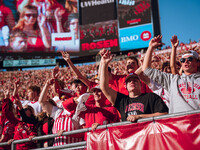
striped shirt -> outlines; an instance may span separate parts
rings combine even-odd
[[[78,127],[72,120],[70,116],[69,118],[70,113],[68,111],[58,107],[54,106],[52,110],[52,112],[51,116],[55,121],[54,120],[53,130],[53,134],[59,133],[57,132],[60,130],[70,131],[78,129]],[[61,137],[55,137],[54,144],[54,146],[62,145],[71,143],[78,142],[82,141],[84,139],[81,137],[63,136],[59,136]]]

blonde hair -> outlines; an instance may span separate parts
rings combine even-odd
[[[24,21],[24,17],[27,10],[34,10],[38,13],[37,7],[33,5],[28,5],[24,6],[24,7],[21,13],[20,14],[20,18],[18,22],[13,28],[13,30],[23,30],[24,26],[25,26]],[[39,29],[38,23],[37,19],[36,21],[33,28],[35,30]]]

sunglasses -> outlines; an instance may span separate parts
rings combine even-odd
[[[180,61],[182,63],[184,63],[186,60],[187,59],[187,61],[190,61],[190,63],[193,59],[193,57],[190,57],[186,58],[181,58]]]
[[[25,14],[26,17],[30,18],[32,15],[33,18],[37,18],[38,15],[36,14]]]

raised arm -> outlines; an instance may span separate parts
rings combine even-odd
[[[106,49],[104,47],[103,49],[99,51],[99,54],[101,57],[106,53]],[[98,75],[100,79],[101,69],[101,63],[99,63]]]
[[[2,104],[2,116],[5,116],[10,122],[11,123],[15,124],[15,125],[19,122],[17,118],[15,118],[13,110],[14,109],[12,101],[8,98],[4,98],[6,99],[3,99]]]
[[[143,63],[142,70],[143,71],[149,67],[151,66],[151,62],[153,50],[157,47],[163,44],[164,43],[160,43],[160,42],[162,38],[163,37],[159,35],[156,37],[152,38],[149,44],[149,46],[145,55]]]
[[[70,58],[70,55],[66,52],[62,51],[61,53],[63,58],[68,64],[75,74],[77,75],[78,79],[80,79],[85,85],[89,87],[91,82],[85,77],[83,76],[79,70],[75,67]]]
[[[179,41],[176,35],[172,36],[172,39],[169,40],[171,40],[172,50],[170,60],[170,66],[172,74],[178,74],[179,73],[177,69],[176,68],[176,50],[179,44]]]
[[[149,85],[150,81],[149,77],[147,77],[147,76],[143,74],[142,68],[142,64],[135,72],[145,84]]]
[[[25,6],[31,3],[31,0],[23,0],[18,6],[17,11],[18,9],[19,13],[22,13],[24,6]]]
[[[11,96],[15,97],[18,97],[18,91],[20,84],[20,80],[16,80],[18,81],[15,81],[14,86],[13,95]]]
[[[39,24],[41,34],[42,40],[44,44],[45,48],[50,48],[51,46],[51,38],[49,30],[45,27],[46,20],[46,16],[42,15],[44,14],[39,14],[41,15],[38,17],[38,26]]]
[[[18,98],[15,98],[14,102],[13,102],[17,107],[18,105],[18,107],[20,114],[21,117],[23,121],[24,122],[32,124],[37,124],[38,120],[37,118],[33,117],[28,117],[25,112],[25,110],[24,110],[20,101]]]
[[[54,83],[54,89],[53,87],[54,93],[58,93],[59,94],[58,90],[62,89],[61,88],[58,82],[58,77],[60,72],[59,67],[60,66],[55,66],[57,67],[54,67],[52,74],[53,78],[55,82]]]
[[[66,11],[60,8],[57,8],[54,13],[54,14],[56,21],[57,32],[59,33],[63,33],[65,31],[63,29],[61,19],[62,21],[62,16],[65,12]]]
[[[101,58],[100,65],[101,63],[100,78],[100,87],[102,91],[106,97],[112,104],[113,105],[114,105],[116,100],[117,94],[117,92],[109,87],[109,82],[108,69],[108,65],[110,61],[111,61],[113,56],[112,56],[110,51],[107,50]]]
[[[52,78],[51,80],[47,80],[47,81],[43,88],[41,93],[40,94],[38,101],[42,107],[47,113],[48,114],[50,115],[52,112],[53,105],[52,104],[48,102],[47,98],[48,90],[51,84],[52,85],[54,81]]]

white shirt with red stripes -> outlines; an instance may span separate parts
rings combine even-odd
[[[53,106],[52,111],[51,117],[54,119],[53,132],[53,134],[56,134],[60,130],[70,131],[75,130],[79,128],[79,125],[73,121],[71,117],[69,117],[70,114],[71,113],[66,110],[58,107],[57,106]],[[71,143],[78,142],[82,141],[83,139],[82,137],[78,138],[70,136],[59,136],[61,137],[56,137],[54,141],[54,146],[62,145]]]

